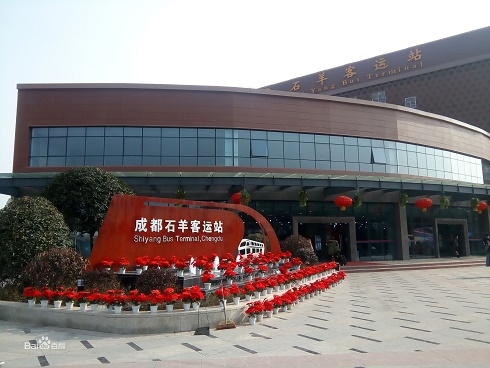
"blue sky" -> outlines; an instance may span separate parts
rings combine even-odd
[[[487,12],[483,11],[481,1],[468,0],[456,7],[446,1],[369,2],[364,0],[339,1],[335,0],[307,1],[271,0],[225,1],[179,0],[0,0],[0,164],[0,173],[11,173],[15,131],[17,84],[28,83],[130,83],[207,85],[255,88],[458,34],[490,25]],[[9,197],[0,195],[0,209]]]

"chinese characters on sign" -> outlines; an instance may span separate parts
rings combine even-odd
[[[212,221],[192,219],[193,220],[181,219],[177,220],[173,219],[158,219],[152,218],[149,223],[149,228],[147,227],[148,223],[147,218],[143,217],[135,220],[134,233],[159,233],[164,232],[164,234],[151,234],[155,236],[134,235],[133,241],[136,243],[149,243],[174,242],[172,241],[182,242],[195,241],[200,242],[204,241],[219,242],[223,241],[223,237],[218,235],[223,233],[223,222],[218,220]]]
[[[343,76],[338,75],[337,78],[343,78],[335,81],[335,77],[327,76],[325,71],[318,74],[318,78],[315,85],[310,85],[314,81],[310,79],[309,81],[302,84],[301,80],[297,80],[291,83],[290,92],[304,92],[303,87],[305,86],[313,94],[328,90],[332,90],[343,87],[367,81],[386,77],[410,71],[415,69],[419,69],[423,67],[422,56],[422,52],[418,47],[414,50],[410,50],[406,56],[406,63],[399,61],[400,65],[395,61],[392,65],[385,57],[377,58],[369,71],[364,69],[360,74],[357,67],[351,65],[345,68]],[[335,69],[330,73],[335,74]],[[328,79],[329,83],[325,83]]]

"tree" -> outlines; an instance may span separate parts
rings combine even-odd
[[[0,279],[16,278],[20,273],[21,269],[39,253],[54,247],[63,247],[72,245],[69,235],[70,231],[64,220],[63,216],[52,203],[45,198],[39,197],[22,197],[7,204],[0,212]]]
[[[65,220],[71,231],[75,231],[81,233],[88,233],[90,236],[90,244],[92,249],[94,235],[100,228],[113,196],[116,194],[121,194],[134,195],[134,190],[121,180],[110,173],[98,168],[93,167],[71,168],[65,172],[55,175],[45,188],[43,195],[53,203],[64,216]]]

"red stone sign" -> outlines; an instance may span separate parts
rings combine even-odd
[[[244,236],[244,225],[242,219],[236,214],[241,210],[248,213],[257,220],[263,227],[265,221],[265,230],[271,241],[271,251],[280,251],[276,235],[266,220],[259,213],[247,206],[223,203],[191,201],[137,196],[115,195],[112,201],[101,228],[90,257],[91,267],[95,267],[104,259],[110,259],[116,261],[122,257],[128,258],[130,264],[134,264],[134,259],[140,256],[147,255],[151,258],[158,256],[169,258],[174,255],[180,258],[191,256],[197,257],[214,253],[221,255],[228,253],[236,254],[239,243]]]

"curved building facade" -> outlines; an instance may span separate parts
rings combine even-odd
[[[333,238],[340,241],[343,253],[351,260],[404,259],[411,257],[450,257],[454,236],[460,237],[459,252],[462,256],[482,252],[481,239],[489,228],[488,210],[479,214],[470,208],[470,199],[488,200],[490,192],[490,134],[484,130],[447,117],[391,104],[328,96],[266,90],[189,86],[108,84],[52,85],[19,85],[16,135],[13,174],[4,176],[0,182],[2,193],[16,196],[37,194],[55,173],[77,166],[97,166],[114,173],[133,187],[138,195],[173,197],[180,186],[186,191],[186,199],[221,201],[229,201],[232,194],[244,188],[251,194],[251,205],[270,221],[280,240],[292,234],[300,234],[310,238],[320,258],[325,256],[326,242]],[[342,210],[334,204],[335,197],[342,194],[353,198],[356,193],[362,198],[362,204]],[[429,197],[434,204],[425,213],[415,206],[416,199]],[[298,192],[303,189],[309,198],[306,207],[299,207]],[[246,232],[256,232],[259,226],[245,216]],[[439,207],[440,196],[449,197],[451,205],[446,210]],[[408,195],[408,205],[400,204],[400,194]]]

